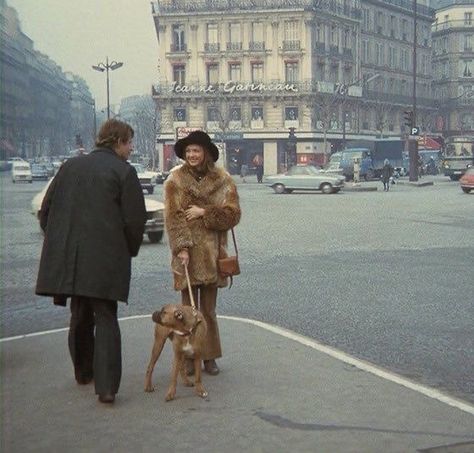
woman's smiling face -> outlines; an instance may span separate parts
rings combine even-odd
[[[201,165],[204,161],[205,156],[205,152],[204,148],[200,145],[196,144],[191,144],[185,147],[185,159],[188,164],[193,167],[197,167]]]

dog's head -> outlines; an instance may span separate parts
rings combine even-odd
[[[152,314],[152,318],[155,323],[174,329],[186,327],[195,323],[196,313],[194,313],[191,307],[179,304],[168,304],[163,307],[160,311],[156,311]]]

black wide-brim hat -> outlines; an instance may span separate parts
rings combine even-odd
[[[211,139],[209,135],[203,131],[198,130],[192,132],[187,136],[177,141],[174,146],[174,150],[176,155],[181,159],[185,160],[185,150],[187,146],[192,144],[196,145],[200,145],[209,151],[215,163],[219,157],[219,151],[216,145],[212,143]]]

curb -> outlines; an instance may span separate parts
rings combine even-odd
[[[342,190],[343,191],[360,192],[364,192],[377,191],[378,189],[377,187],[373,186],[366,186],[368,187],[360,186],[344,186]]]
[[[413,186],[414,187],[418,187],[433,186],[435,182],[431,181],[416,182],[404,181],[398,181],[397,184]]]

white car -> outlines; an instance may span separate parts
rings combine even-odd
[[[164,232],[164,205],[162,202],[148,198],[145,198],[145,204],[147,215],[147,220],[145,226],[145,233],[151,243],[158,243],[162,240]],[[47,190],[53,179],[50,179],[43,189],[34,197],[31,204],[32,209],[32,213],[38,220],[42,203],[42,202]]]
[[[143,190],[147,190],[148,194],[153,194],[154,188],[157,183],[158,172],[149,171],[145,169],[143,165],[139,163],[135,163],[129,162],[135,168]]]
[[[13,161],[11,172],[12,180],[13,183],[20,182],[25,182],[32,183],[33,180],[32,175],[31,168],[30,164],[26,161]]]

